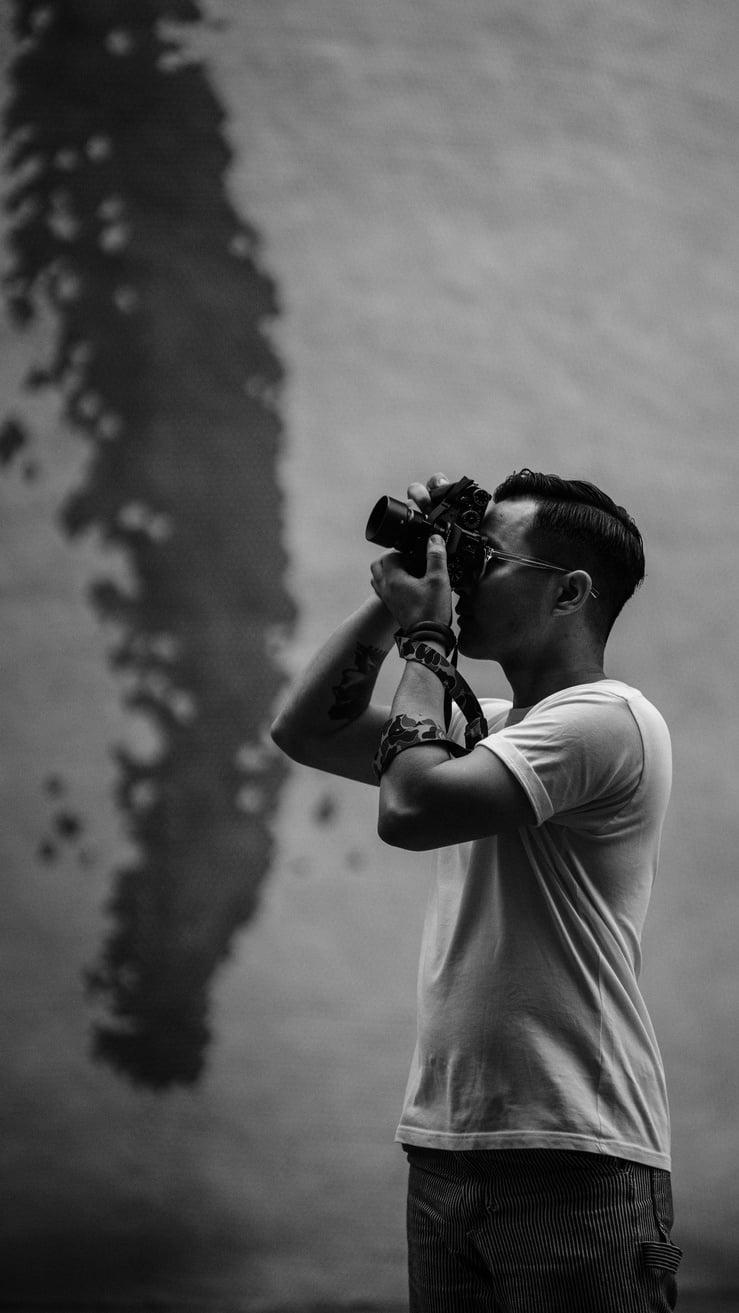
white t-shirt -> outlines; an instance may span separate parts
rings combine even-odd
[[[418,1039],[396,1139],[414,1145],[451,1149],[552,1148],[607,1154],[670,1170],[670,1131],[664,1072],[652,1025],[638,986],[641,934],[657,866],[661,831],[671,786],[671,751],[668,730],[660,714],[641,693],[614,679],[567,688],[539,702],[516,721],[509,702],[483,702],[491,734],[474,750],[495,752],[522,785],[534,809],[536,825],[440,850],[424,930],[419,974]],[[451,732],[460,737],[464,720],[455,712]]]

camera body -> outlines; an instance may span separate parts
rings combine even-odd
[[[484,569],[486,540],[480,532],[480,526],[492,496],[471,479],[463,477],[448,488],[442,501],[434,505],[427,514],[393,497],[382,497],[373,508],[367,524],[365,536],[369,542],[396,550],[406,558],[410,572],[420,577],[425,573],[428,540],[435,532],[442,536],[446,545],[450,582],[453,590],[459,591],[475,583]]]

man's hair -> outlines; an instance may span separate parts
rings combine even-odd
[[[532,499],[537,503],[530,533],[532,548],[537,554],[569,569],[586,568],[600,597],[593,604],[593,619],[600,612],[605,637],[624,605],[642,582],[645,572],[644,549],[641,535],[632,517],[601,490],[591,483],[532,471],[525,468],[512,474],[494,490],[493,501]]]

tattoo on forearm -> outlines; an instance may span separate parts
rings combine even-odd
[[[387,653],[382,649],[358,643],[355,652],[355,665],[344,669],[339,683],[331,688],[335,699],[328,711],[329,718],[335,720],[352,720],[359,716],[369,705],[379,670]]]

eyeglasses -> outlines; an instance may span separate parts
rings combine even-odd
[[[484,548],[485,560],[483,568],[483,573],[490,561],[494,560],[504,562],[514,562],[531,568],[562,573],[571,573],[570,569],[537,559],[504,552],[485,543]],[[599,598],[599,593],[591,586],[590,596],[595,599]]]

